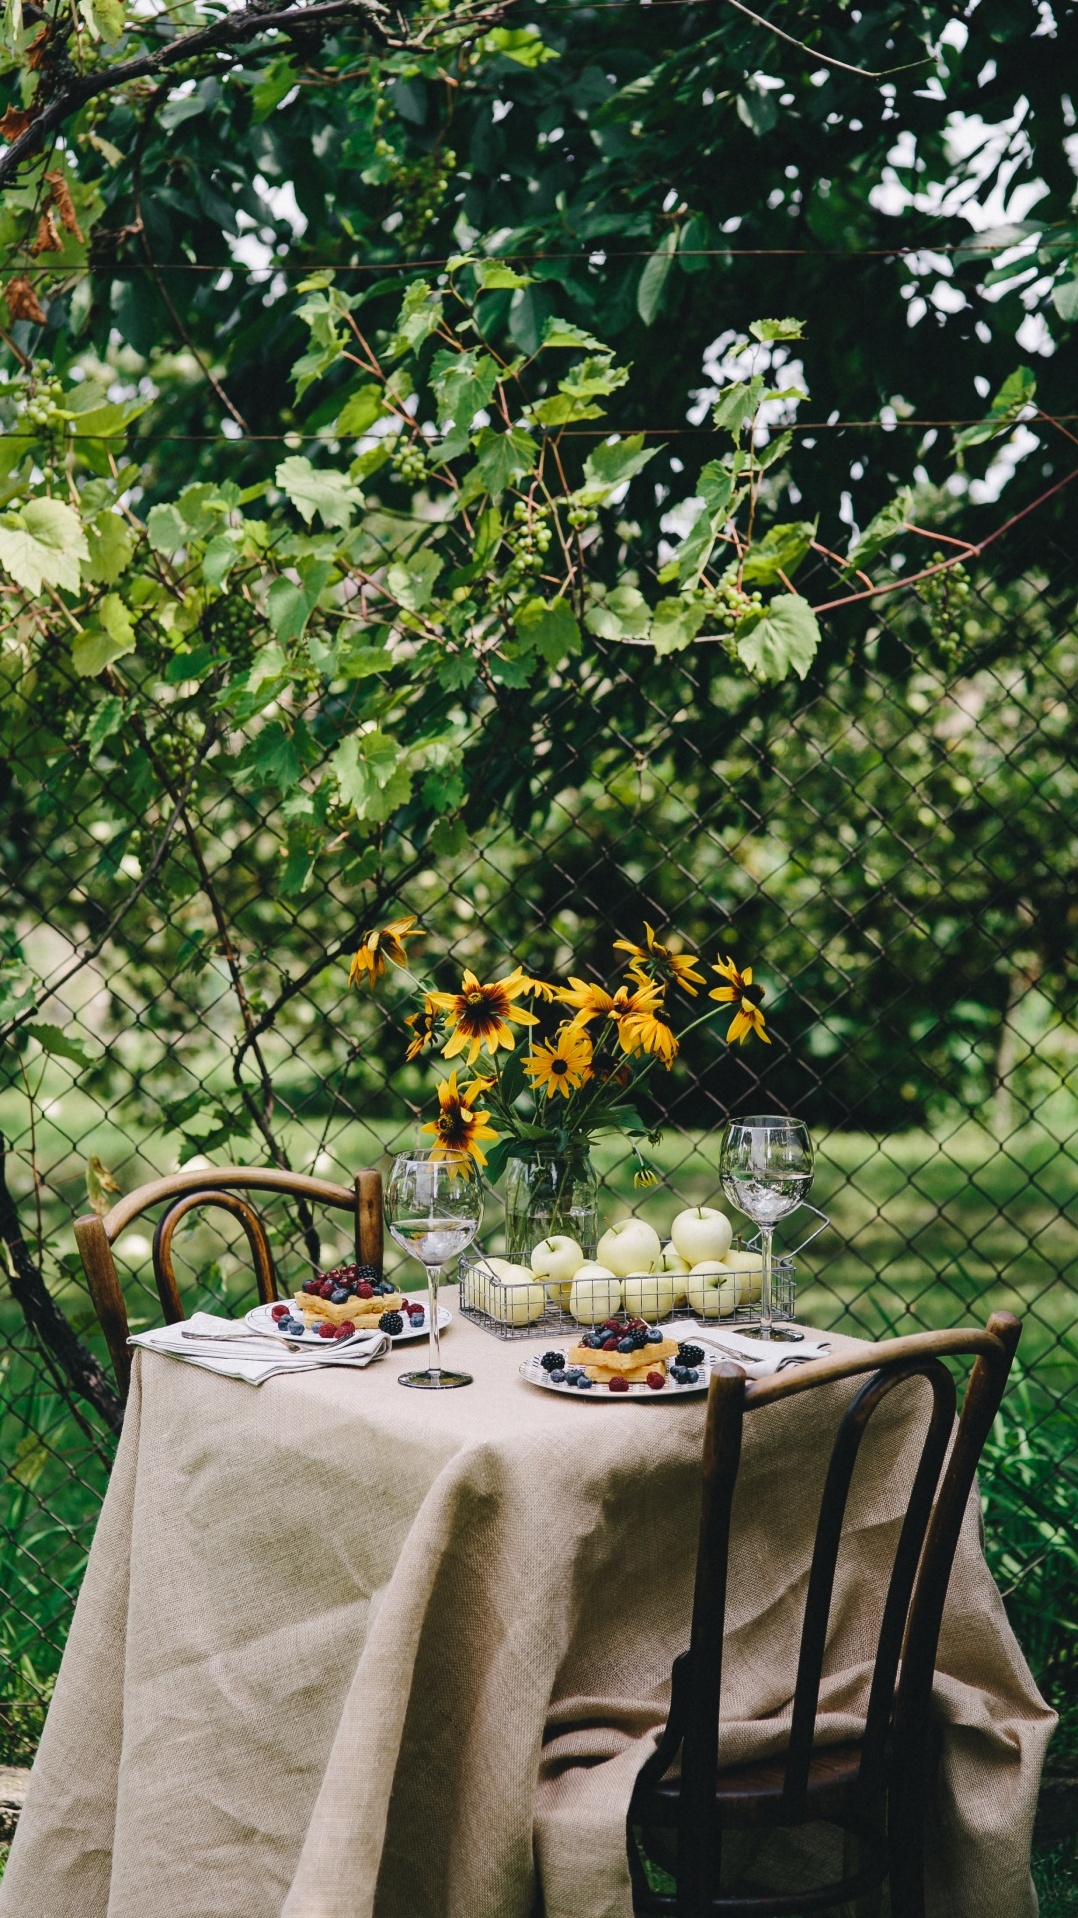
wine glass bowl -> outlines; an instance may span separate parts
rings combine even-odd
[[[397,1244],[426,1268],[428,1289],[429,1361],[427,1369],[400,1374],[400,1383],[421,1389],[448,1389],[472,1383],[471,1375],[441,1368],[438,1292],[442,1269],[447,1261],[459,1255],[476,1235],[482,1218],[483,1198],[479,1168],[467,1152],[448,1152],[438,1155],[398,1154],[385,1189],[384,1209],[387,1226]]]
[[[760,1314],[760,1336],[767,1341],[772,1337],[772,1243],[775,1224],[798,1208],[806,1197],[813,1179],[814,1159],[810,1136],[803,1122],[785,1115],[768,1114],[742,1117],[729,1121],[723,1140],[720,1161],[720,1176],[725,1196],[758,1227],[761,1241],[762,1271]]]

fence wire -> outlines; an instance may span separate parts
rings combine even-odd
[[[1047,1624],[1077,1570],[1069,1540],[1078,1487],[1078,1425],[1069,1399],[1078,1371],[1074,1183],[1078,1144],[1072,961],[1076,843],[1074,563],[1042,542],[1011,554],[1007,588],[982,578],[958,626],[928,625],[914,603],[883,618],[864,649],[831,630],[829,674],[765,699],[744,688],[720,647],[700,647],[660,663],[613,645],[542,688],[503,694],[500,712],[474,711],[473,741],[494,806],[461,811],[420,844],[404,809],[384,836],[380,905],[420,914],[443,986],[464,963],[489,976],[511,955],[537,973],[612,975],[610,944],[652,922],[710,956],[728,951],[765,981],[772,1046],[728,1050],[719,1031],[699,1036],[652,1092],[661,1190],[634,1194],[626,1152],[616,1139],[596,1148],[610,1210],[636,1205],[662,1228],[682,1205],[716,1196],[717,1130],[730,1110],[791,1108],[810,1121],[820,1156],[813,1198],[833,1219],[800,1271],[799,1313],[814,1324],[873,1336],[978,1318],[1009,1305],[1025,1318],[1018,1376],[986,1473],[995,1568],[1041,1680],[1062,1697],[1078,1671],[1073,1642]],[[93,961],[71,971],[145,872],[153,836],[133,815],[129,768],[118,765],[97,806],[60,815],[42,790],[39,743],[31,731],[8,773],[2,808],[9,945],[46,981],[65,979],[40,1013],[93,1054],[89,1069],[57,1056],[13,1068],[0,1091],[0,1121],[25,1234],[55,1296],[84,1338],[104,1356],[70,1231],[103,1177],[124,1191],[179,1164],[286,1159],[296,1168],[344,1178],[411,1140],[434,1095],[430,1062],[404,1063],[403,987],[364,1001],[346,988],[348,951],[371,914],[345,857],[315,859],[307,887],[294,841],[283,866],[281,814],[249,799],[224,749],[208,762],[191,834],[176,832],[154,881]],[[60,1658],[114,1444],[4,1296],[0,1397],[0,1737],[9,1756],[28,1754]],[[245,1247],[214,1219],[177,1236],[192,1300],[239,1312],[254,1296]],[[151,1225],[139,1220],[118,1245],[133,1328],[160,1317],[149,1267]],[[301,1276],[307,1254],[297,1221],[281,1207],[268,1215],[283,1276]],[[323,1260],[346,1253],[341,1228],[321,1220]],[[267,1025],[252,1044],[243,1020]],[[235,961],[222,950],[222,913]]]

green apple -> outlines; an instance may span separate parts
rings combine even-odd
[[[531,1253],[531,1272],[546,1284],[550,1298],[561,1305],[568,1305],[571,1281],[578,1269],[585,1263],[583,1250],[575,1240],[566,1235],[553,1235],[539,1242]]]
[[[672,1309],[685,1305],[686,1295],[681,1279],[691,1269],[688,1262],[684,1260],[671,1241],[662,1248],[662,1270],[674,1278],[674,1293]]]
[[[650,1225],[635,1216],[613,1223],[599,1241],[596,1259],[619,1277],[656,1272],[660,1268],[662,1249],[658,1235]]]
[[[747,1303],[755,1303],[760,1301],[762,1289],[762,1256],[759,1250],[751,1251],[738,1251],[730,1250],[725,1254],[722,1262],[727,1267],[741,1275],[743,1300]]]
[[[572,1316],[582,1324],[591,1325],[598,1324],[618,1311],[622,1301],[622,1285],[620,1279],[599,1262],[589,1262],[578,1271],[571,1286],[570,1309]]]
[[[732,1242],[733,1232],[731,1222],[724,1213],[714,1208],[702,1206],[685,1210],[676,1217],[671,1228],[671,1239],[676,1249],[691,1268],[704,1261],[724,1260]]]
[[[622,1283],[622,1296],[625,1310],[633,1316],[645,1319],[651,1324],[667,1316],[673,1310],[677,1283],[674,1276],[663,1272],[648,1275],[635,1274],[627,1276]]]
[[[491,1316],[510,1326],[522,1326],[532,1323],[541,1317],[547,1305],[547,1292],[544,1285],[535,1281],[524,1268],[516,1268],[523,1272],[523,1278],[490,1285],[488,1289],[488,1311]]]
[[[703,1261],[692,1269],[685,1280],[688,1303],[697,1314],[704,1318],[726,1317],[733,1313],[741,1302],[742,1292],[742,1277],[717,1261]]]

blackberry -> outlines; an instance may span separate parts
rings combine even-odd
[[[565,1361],[563,1353],[553,1351],[547,1351],[540,1360],[541,1368],[550,1373],[557,1369],[564,1367]]]
[[[377,1270],[372,1264],[355,1264],[348,1268],[352,1277],[357,1281],[362,1281],[374,1283],[379,1277]]]
[[[404,1323],[402,1315],[399,1311],[389,1311],[382,1314],[379,1321],[379,1328],[391,1336],[397,1336],[404,1330]]]
[[[688,1368],[700,1366],[704,1360],[704,1353],[701,1347],[691,1344],[683,1344],[678,1347],[677,1357],[680,1365]]]

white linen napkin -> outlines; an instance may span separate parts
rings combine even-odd
[[[808,1362],[831,1354],[831,1342],[826,1339],[806,1337],[796,1343],[783,1340],[764,1341],[746,1336],[720,1323],[702,1323],[692,1320],[680,1320],[666,1330],[681,1342],[697,1340],[707,1349],[740,1364],[751,1378],[764,1378],[784,1369],[793,1362]]]
[[[194,1313],[190,1319],[131,1336],[127,1342],[206,1369],[260,1386],[269,1377],[308,1371],[322,1367],[362,1367],[391,1350],[389,1335],[375,1328],[335,1348],[328,1340],[326,1350],[308,1346],[293,1350],[282,1344],[277,1352],[270,1346],[271,1334],[260,1340],[251,1336],[243,1322],[202,1311]]]

